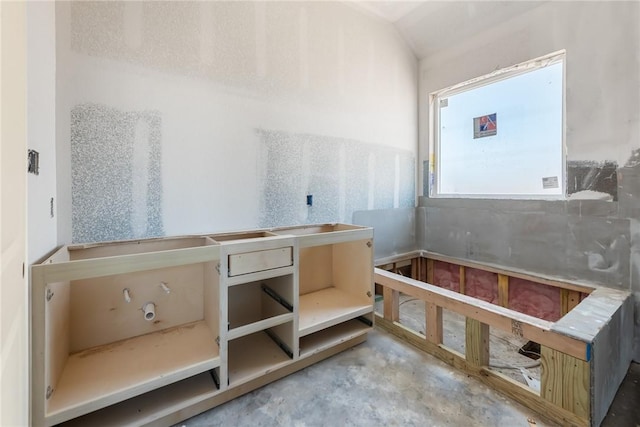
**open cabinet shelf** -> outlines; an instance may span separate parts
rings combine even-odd
[[[111,406],[60,424],[61,427],[112,427],[139,426],[154,422],[163,417],[176,412],[191,404],[197,404],[216,395],[219,391],[210,372],[204,372],[199,374],[154,390]]]
[[[333,287],[329,287],[300,296],[299,333],[301,337],[354,318],[372,312],[371,304],[364,298],[359,298],[343,290]]]
[[[264,330],[253,334],[229,341],[229,347],[228,351],[229,357],[229,386],[234,386],[249,381],[276,369],[280,366],[288,363],[292,360],[275,341]]]
[[[53,424],[79,413],[86,413],[138,395],[170,383],[210,370],[221,365],[216,343],[209,328],[203,321],[153,333],[85,350],[69,356],[56,387],[48,403],[47,416]]]
[[[372,329],[371,325],[359,319],[352,319],[333,326],[305,336],[300,338],[300,357],[306,357],[317,353],[326,349],[367,333]],[[371,315],[365,319],[371,320]]]

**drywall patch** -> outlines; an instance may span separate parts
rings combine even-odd
[[[262,198],[260,205],[260,227],[268,227],[297,224],[331,222],[353,222],[353,212],[364,210],[393,208],[397,199],[399,208],[413,208],[415,204],[415,155],[409,151],[330,136],[292,133],[259,129],[257,132],[262,143],[260,157],[261,176],[264,181],[260,183]],[[306,195],[313,195],[313,206],[306,206]]]
[[[124,112],[101,105],[91,104],[82,104],[74,107],[71,112],[71,163],[72,185],[72,238],[74,243],[129,239],[163,235],[162,216],[161,151],[161,119],[157,112]]]
[[[570,199],[595,199],[611,201],[618,201],[618,194],[617,163],[613,161],[598,162],[590,161],[567,161],[567,193]]]

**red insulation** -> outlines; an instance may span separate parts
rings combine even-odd
[[[556,321],[560,319],[561,315],[561,291],[559,288],[541,284],[518,278],[511,277],[509,281],[509,291],[508,306],[510,309],[549,321]]]
[[[498,304],[498,275],[495,273],[485,271],[471,268],[466,268],[465,279],[466,277],[466,294],[491,303]]]
[[[459,292],[460,288],[459,284],[460,270],[458,265],[439,261],[434,261],[433,276],[434,285],[457,292]]]

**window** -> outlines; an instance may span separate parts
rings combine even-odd
[[[430,163],[430,195],[439,197],[529,198],[533,199],[560,198],[565,194],[564,130],[563,125],[564,99],[564,52],[559,52],[483,76],[431,94],[430,115],[432,134],[430,152],[435,154]]]

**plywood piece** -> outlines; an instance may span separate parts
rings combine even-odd
[[[253,333],[271,328],[286,323],[292,322],[294,317],[293,313],[286,313],[280,315],[271,317],[241,326],[239,326],[229,330],[227,334],[227,339],[231,340],[245,336]]]
[[[331,347],[365,334],[372,328],[359,320],[353,319],[319,331],[301,338],[300,341],[300,358],[307,357],[325,350]]]
[[[229,341],[229,352],[228,357],[230,386],[232,387],[242,383],[256,378],[272,370],[283,366],[291,361],[284,351],[264,332],[260,332],[253,334]]]
[[[45,365],[45,386],[55,386],[58,382],[68,358],[70,350],[70,338],[69,334],[70,328],[69,308],[70,302],[70,290],[68,282],[55,283],[49,284],[45,287],[52,296],[50,300],[45,303],[45,354],[48,356],[44,359]],[[46,300],[46,292],[41,292],[38,297]],[[44,399],[44,392],[41,397]]]
[[[297,236],[297,240],[300,248],[305,248],[343,243],[356,240],[373,239],[373,229],[369,227],[365,227],[346,224],[325,224],[321,225],[317,225],[293,227],[281,228],[271,230],[277,234],[293,235]]]
[[[390,320],[395,321],[399,321],[400,317],[399,306],[399,292],[385,287],[383,289],[383,309],[384,317]]]
[[[87,350],[69,356],[63,373],[48,402],[47,413],[47,425],[55,424],[93,411],[216,367],[220,364],[215,338],[206,324],[203,321],[138,337]]]
[[[489,366],[489,326],[477,320],[466,317],[465,342],[465,348],[466,360],[474,366]]]
[[[442,308],[432,303],[427,302],[425,303],[426,323],[426,339],[435,344],[439,344],[443,343],[443,331]]]
[[[186,248],[156,252],[109,256],[104,258],[88,259],[57,263],[35,265],[32,267],[42,275],[42,281],[49,283],[64,281],[71,281],[132,273],[212,261],[220,259],[220,246],[209,245],[200,247]]]
[[[140,426],[153,421],[180,410],[190,405],[214,396],[219,393],[209,372],[205,372],[149,392],[145,394],[66,422],[60,427],[87,427]]]
[[[373,247],[372,240],[358,240],[333,245],[333,286],[340,289],[344,292],[350,293],[364,303],[368,302],[373,307]]]
[[[233,329],[264,320],[269,318],[286,314],[291,314],[286,308],[263,291],[261,287],[262,282],[256,282],[248,284],[234,286],[228,289],[228,312],[229,328]],[[281,279],[287,279],[290,288],[293,288],[292,278],[289,274]],[[276,282],[264,281],[265,285],[268,286]],[[277,289],[273,289],[278,293]]]
[[[332,285],[333,281],[333,245],[326,245],[320,246],[304,248],[299,248],[299,291],[301,295],[323,289]]]
[[[353,318],[369,313],[373,312],[373,305],[365,299],[354,297],[353,295],[335,287],[331,287],[316,292],[300,296],[299,306],[299,335],[304,336]]]
[[[293,265],[293,247],[285,247],[283,248],[269,249],[229,255],[228,265],[230,277],[242,275],[261,271],[274,269]]]
[[[586,362],[567,355],[563,355],[563,384],[562,388],[563,392],[562,407],[570,411],[583,418],[590,418],[590,364]]]
[[[71,245],[67,247],[71,261],[137,254],[164,251],[197,247],[205,245],[206,241],[203,237],[165,237],[163,238],[155,238],[140,240],[136,240],[109,242],[104,242],[92,244]]]
[[[126,274],[79,280],[71,283],[70,332],[70,351],[74,352],[197,321],[203,319],[204,299],[203,287],[205,263],[199,263]],[[148,321],[144,319],[142,307],[146,302],[153,302],[156,306],[156,317],[154,321]],[[130,290],[131,302],[127,303],[122,292],[126,288]],[[168,295],[160,286],[162,281],[172,290]]]

